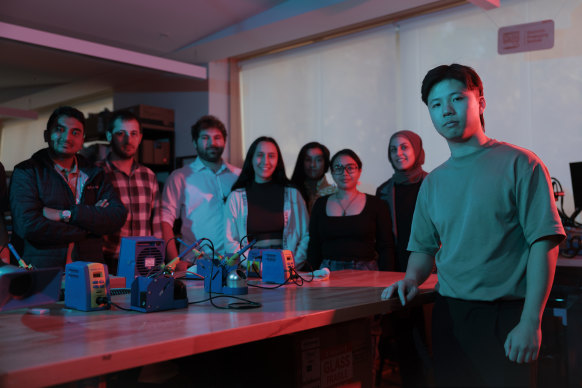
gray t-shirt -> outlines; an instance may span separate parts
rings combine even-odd
[[[459,158],[451,158],[429,174],[422,184],[417,201],[408,250],[435,256],[439,281],[439,291],[441,295],[462,299],[488,301],[502,298],[511,299],[525,297],[526,285],[526,269],[530,245],[542,237],[554,235],[565,236],[555,204],[548,171],[539,158],[530,151],[506,143],[490,140],[481,151]]]

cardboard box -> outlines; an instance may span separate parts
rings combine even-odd
[[[373,363],[370,319],[363,318],[351,321],[332,325],[287,335],[279,336],[259,341],[233,346],[180,359],[174,361],[182,366],[185,381],[191,382],[192,376],[196,376],[196,387],[288,387],[309,388],[340,387],[373,387]]]
[[[152,124],[156,126],[167,127],[166,130],[173,130],[174,124],[174,112],[172,109],[168,109],[164,108],[151,106],[141,104],[127,108],[130,111],[140,118],[143,126],[152,127],[147,124]],[[158,127],[153,129],[159,129]]]
[[[361,319],[353,321],[337,324],[292,335],[295,349],[296,381],[295,387],[317,387],[358,386],[367,387],[372,386],[372,367],[373,363],[370,326],[370,319]]]
[[[143,139],[141,145],[141,162],[145,164],[155,164],[154,147],[155,141],[151,139]]]
[[[165,165],[169,164],[170,160],[170,144],[169,139],[162,139],[154,141],[153,152],[153,164],[161,165]]]

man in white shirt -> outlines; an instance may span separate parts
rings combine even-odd
[[[198,155],[195,161],[173,172],[167,180],[163,191],[161,215],[163,237],[167,243],[166,254],[167,262],[178,256],[178,249],[174,237],[173,226],[176,219],[181,219],[182,223],[181,230],[182,240],[187,244],[191,244],[201,238],[207,238],[212,241],[216,253],[225,253],[223,240],[225,232],[224,209],[226,199],[231,190],[232,185],[240,173],[240,169],[225,162],[222,158],[227,134],[224,124],[216,117],[209,115],[200,118],[192,127],[192,139]]]

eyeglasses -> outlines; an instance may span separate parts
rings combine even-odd
[[[349,174],[352,174],[359,170],[359,167],[355,164],[349,164],[344,166],[339,164],[331,167],[331,170],[332,174],[337,175],[343,174],[344,170]]]

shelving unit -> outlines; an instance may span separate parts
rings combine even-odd
[[[174,127],[174,110],[140,104],[124,109],[132,112],[141,120],[143,136],[138,155],[138,161],[151,169],[158,175],[158,180],[165,181],[165,176],[171,172],[175,167],[175,149],[174,140],[175,136]]]

